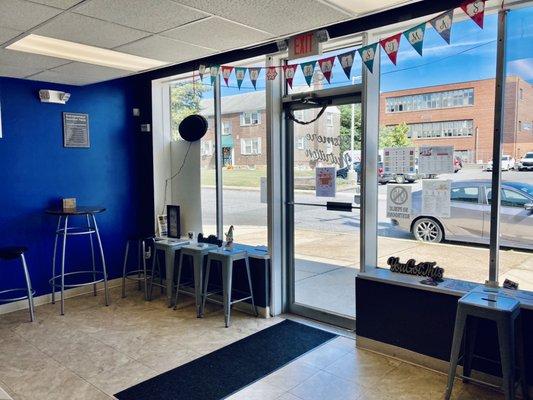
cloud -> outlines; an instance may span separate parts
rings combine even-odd
[[[515,75],[519,76],[524,79],[530,81],[528,80],[533,80],[533,58],[525,58],[521,59],[514,60],[508,63],[507,68],[507,76]]]

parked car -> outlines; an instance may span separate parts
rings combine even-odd
[[[451,214],[449,218],[436,217],[431,215],[425,215],[421,213],[422,197],[422,191],[413,192],[412,203],[413,211],[410,219],[392,219],[392,223],[402,229],[411,232],[415,239],[426,242],[440,242],[444,240],[470,242],[488,244],[490,233],[490,218],[491,180],[469,180],[453,182],[451,188]],[[520,182],[502,182],[500,220],[501,244],[505,246],[533,250],[533,185]]]
[[[501,170],[503,171],[507,171],[511,170],[515,168],[515,159],[509,155],[502,155],[501,164]],[[487,163],[487,164],[485,168],[486,171],[492,171],[493,167],[493,162],[492,160]]]
[[[527,152],[518,162],[516,166],[519,171],[526,170],[533,170],[533,152]]]
[[[339,178],[346,179],[348,178],[348,174],[350,167],[351,166],[347,165],[342,168],[338,169],[336,172],[336,176]],[[354,171],[358,173],[358,175],[359,175],[361,168],[361,163],[359,162],[355,162],[354,161],[353,166]],[[359,176],[358,179],[359,181]]]

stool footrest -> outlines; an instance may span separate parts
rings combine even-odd
[[[69,284],[65,283],[63,288],[70,288],[86,286],[93,285],[99,283],[104,282],[104,277],[93,281],[73,284]],[[65,277],[69,276],[80,275],[84,274],[99,275],[103,276],[105,272],[96,270],[96,271],[89,270],[91,271],[78,271],[66,273],[64,275]],[[49,280],[50,285],[56,288],[61,287],[61,275],[57,275]]]
[[[28,291],[27,288],[13,288],[15,289],[11,289],[0,291],[0,295],[2,294],[16,292],[20,291],[26,293],[26,295],[24,296],[13,298],[0,298],[0,303],[11,302],[22,300],[27,300],[28,298],[28,294],[27,296]],[[32,290],[32,297],[36,294],[35,290]]]

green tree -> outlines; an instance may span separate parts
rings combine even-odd
[[[379,148],[392,147],[407,147],[412,145],[412,140],[408,136],[409,128],[407,124],[404,122],[397,125],[390,127],[381,127],[379,137]]]
[[[182,83],[176,84],[170,88],[170,111],[172,139],[177,140],[179,135],[178,130],[179,125],[184,118],[193,114],[198,114],[201,110],[201,106],[200,108],[203,93],[208,90],[203,84],[199,83],[185,82],[187,83]]]
[[[352,105],[342,105],[339,107],[341,115],[340,118],[340,122],[341,156],[345,151],[350,150],[351,141],[350,143],[351,125]],[[356,105],[354,115],[354,150],[361,150],[361,110],[359,105]]]

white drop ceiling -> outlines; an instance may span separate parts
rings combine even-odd
[[[252,46],[289,36],[413,1],[397,0],[159,0],[0,0],[0,76],[4,76],[78,85],[85,85],[131,75],[131,71],[111,68],[6,49],[7,46],[27,35],[32,34],[89,45],[162,61],[170,65],[188,61],[230,50]]]

